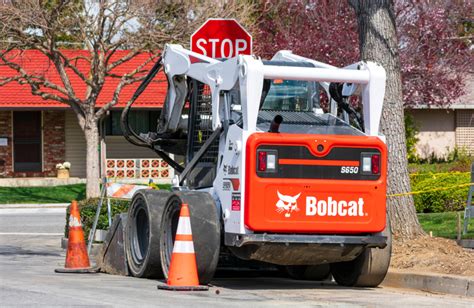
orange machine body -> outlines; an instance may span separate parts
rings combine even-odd
[[[246,145],[245,211],[244,218],[246,227],[254,232],[355,234],[380,232],[385,228],[386,218],[386,188],[387,154],[386,146],[378,137],[331,135],[305,135],[278,133],[256,133],[249,136]],[[276,156],[276,166],[274,171],[262,172],[259,168],[259,154],[260,150]],[[362,170],[362,157],[370,157],[378,155],[379,170],[376,174]]]

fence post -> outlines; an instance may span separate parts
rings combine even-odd
[[[469,221],[473,215],[474,209],[472,205],[472,199],[474,192],[474,184],[473,186],[474,180],[474,163],[472,163],[471,168],[471,177],[468,195],[466,207],[465,209],[464,222],[463,234],[465,235],[467,233],[468,225]]]

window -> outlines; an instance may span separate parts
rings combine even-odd
[[[269,85],[270,87],[263,103],[262,110],[285,111],[311,111],[315,105],[319,106],[319,89],[315,82],[302,81],[296,80],[265,80],[265,82],[271,82]]]
[[[129,123],[133,130],[137,133],[141,133],[156,132],[157,125],[157,121],[159,117],[161,110],[156,110],[151,111],[147,110],[132,110],[129,114]],[[121,111],[111,111],[110,115],[106,119],[105,123],[105,127],[106,135],[113,136],[119,136],[123,135],[120,125]]]

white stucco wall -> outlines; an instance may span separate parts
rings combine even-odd
[[[84,178],[86,175],[86,145],[84,135],[79,126],[75,114],[70,110],[66,111],[65,124],[65,144],[66,148],[65,155],[66,161],[71,162],[71,168],[70,172],[72,177],[77,177]],[[151,158],[158,158],[157,154],[150,149],[132,145],[122,136],[106,136],[105,140],[107,151],[107,158],[121,158],[125,159],[130,158],[138,159]]]
[[[433,153],[439,157],[445,157],[449,152],[453,150],[456,145],[456,113],[454,110],[430,109],[419,109],[406,111],[414,116],[415,121],[419,126],[419,133],[418,135],[419,141],[416,146],[416,149],[419,156],[424,158],[429,156]]]

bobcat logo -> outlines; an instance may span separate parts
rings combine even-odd
[[[286,217],[290,217],[292,212],[295,211],[299,211],[299,209],[297,206],[297,199],[300,197],[301,193],[297,194],[298,195],[292,196],[282,195],[278,190],[277,193],[280,200],[276,203],[276,212],[281,213],[285,212],[284,216]]]

